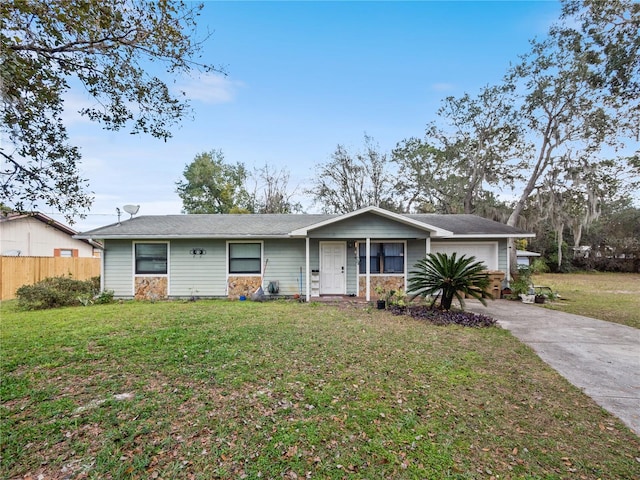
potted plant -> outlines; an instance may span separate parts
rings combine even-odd
[[[374,288],[374,290],[378,297],[377,302],[377,309],[381,310],[386,308],[386,299],[388,295],[387,294],[386,290],[381,286],[379,285]]]

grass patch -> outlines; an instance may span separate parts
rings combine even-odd
[[[397,478],[401,479],[448,478],[632,478],[640,476],[640,440],[623,425],[544,364],[530,349],[499,327],[479,329],[437,326],[370,308],[275,302],[204,301],[184,303],[129,303],[33,312],[16,311],[10,302],[2,305],[1,477],[88,478]]]
[[[533,277],[536,285],[545,285],[550,286],[561,295],[561,299],[544,305],[548,308],[591,317],[633,327],[640,328],[640,274],[590,272],[588,273],[553,274],[538,274]]]

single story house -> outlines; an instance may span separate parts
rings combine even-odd
[[[80,239],[73,237],[79,232],[39,212],[23,213],[10,212],[0,215],[0,255],[5,256],[61,257],[99,257],[101,253],[101,245],[86,239]]]
[[[509,272],[508,239],[534,236],[519,229],[473,215],[399,214],[375,207],[368,207],[345,214],[234,214],[141,216],[79,234],[76,238],[102,242],[104,246],[102,261],[102,289],[112,290],[118,298],[248,297],[262,286],[267,296],[300,296],[308,301],[313,297],[350,295],[370,299],[377,286],[390,290],[406,289],[409,275],[415,264],[431,251],[472,255],[485,263],[487,270]]]

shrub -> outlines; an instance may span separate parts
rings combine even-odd
[[[94,302],[97,304],[105,304],[112,303],[114,298],[114,291],[112,290],[106,290],[101,292],[95,297]]]
[[[82,299],[89,298],[96,294],[94,283],[90,280],[86,281],[82,281],[63,276],[47,278],[35,284],[22,286],[16,292],[19,308],[30,310],[44,309],[83,304]]]
[[[530,267],[531,272],[534,274],[538,274],[549,273],[550,269],[546,261],[540,258],[536,258],[532,263]]]
[[[573,267],[580,270],[593,270],[605,272],[636,273],[640,273],[640,258],[613,258],[607,257],[587,258],[577,257],[572,260]]]
[[[439,253],[430,253],[415,265],[415,269],[409,273],[412,275],[407,292],[412,299],[418,296],[424,298],[436,295],[441,295],[440,308],[450,310],[454,297],[458,300],[464,308],[464,296],[467,295],[479,300],[486,306],[485,296],[493,297],[484,291],[489,284],[489,280],[484,263],[475,260],[475,256],[467,257],[463,255],[458,258],[455,252],[450,255]]]
[[[514,280],[511,281],[510,286],[512,293],[511,298],[518,299],[520,294],[529,294],[533,286],[533,282],[531,277],[532,273],[530,268],[525,266],[519,266],[517,275]]]

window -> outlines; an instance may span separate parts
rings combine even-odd
[[[229,274],[261,274],[261,243],[229,243]]]
[[[78,249],[64,248],[58,248],[54,249],[54,257],[65,257],[67,258],[78,257]]]
[[[135,243],[135,274],[152,274],[163,275],[167,274],[167,261],[168,245],[165,243]]]
[[[375,274],[386,273],[384,274],[399,273],[404,273],[404,243],[398,242],[376,243],[370,243],[370,273]],[[366,249],[364,245],[360,243],[359,250],[359,274],[366,274]]]

